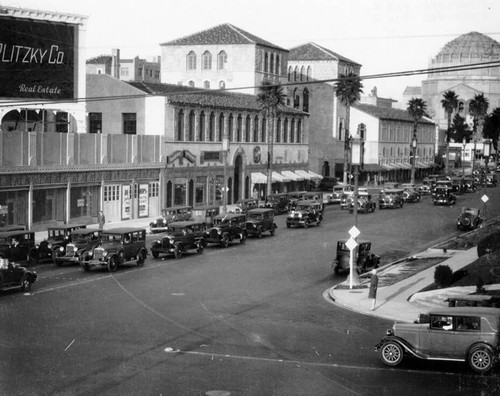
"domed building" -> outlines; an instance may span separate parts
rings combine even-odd
[[[470,120],[469,109],[469,104],[476,94],[483,93],[489,102],[489,112],[500,105],[500,67],[477,68],[472,67],[453,72],[447,71],[429,73],[427,79],[422,82],[422,92],[421,96],[427,103],[428,113],[443,132],[447,127],[447,115],[442,106],[441,101],[445,92],[451,90],[455,92],[459,98],[459,106],[457,110],[466,119]],[[437,69],[451,67],[472,65],[500,60],[500,43],[485,35],[477,32],[470,32],[456,38],[445,45],[436,56],[431,59],[428,69]]]

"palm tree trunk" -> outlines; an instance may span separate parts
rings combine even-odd
[[[349,153],[350,149],[349,140],[349,125],[350,111],[349,106],[346,106],[346,121],[345,126],[344,147],[344,159],[343,180],[344,184],[346,184],[347,183],[349,166]]]
[[[268,134],[267,138],[268,142],[268,151],[267,174],[267,187],[266,196],[272,194],[272,169],[273,155],[274,133],[273,129],[274,125],[274,117],[268,115],[267,123],[268,125]]]
[[[450,138],[451,118],[451,114],[452,113],[448,112],[447,128],[446,137],[446,149],[445,168],[445,174],[448,175],[449,173],[449,142]]]

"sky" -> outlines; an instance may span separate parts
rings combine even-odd
[[[309,42],[314,42],[362,65],[361,76],[375,75],[383,73],[426,69],[431,58],[436,55],[446,43],[463,34],[475,31],[485,34],[500,42],[500,1],[496,0],[248,0],[144,0],[0,0],[0,5],[83,15],[88,17],[86,40],[86,59],[111,52],[111,48],[119,48],[121,58],[146,57],[161,55],[160,44],[224,23],[229,23],[272,43],[287,49]],[[379,97],[392,98],[400,101],[402,93],[407,86],[419,86],[426,75],[364,80],[364,91],[366,95],[376,86]]]

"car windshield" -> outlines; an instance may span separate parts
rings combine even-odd
[[[92,238],[92,234],[81,234],[77,235],[73,235],[73,239],[72,237],[73,242],[78,243],[85,243],[90,242]]]
[[[253,219],[263,219],[264,217],[265,216],[261,213],[247,213],[247,217]]]
[[[104,234],[102,238],[103,242],[121,242],[122,238],[122,234]]]
[[[50,230],[49,228],[48,233],[49,237],[56,238],[64,238],[67,233],[69,233],[68,231],[64,230]]]

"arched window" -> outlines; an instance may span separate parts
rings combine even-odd
[[[198,136],[197,140],[202,142],[205,141],[205,114],[202,110],[199,116],[199,121],[198,126],[199,124],[198,132]]]
[[[242,117],[240,113],[237,118],[237,125],[236,140],[237,142],[241,142],[242,140]]]
[[[458,104],[458,112],[459,114],[463,114],[465,109],[465,105],[463,101],[460,101]]]
[[[312,77],[312,70],[310,66],[308,66],[307,71],[307,81],[311,81]]]
[[[276,143],[280,143],[281,141],[281,122],[282,124],[281,118],[279,118],[277,119],[276,130],[276,135],[275,139]]]
[[[251,124],[251,119],[249,115],[247,115],[245,122],[245,142],[250,142]]]
[[[261,137],[260,141],[262,142],[266,142],[267,141],[266,134],[266,129],[267,124],[266,121],[266,117],[263,117],[261,121]]]
[[[297,77],[298,73],[298,66],[296,66],[294,70],[294,72],[293,81],[297,81],[298,75]]]
[[[195,85],[194,81],[190,80],[188,83],[189,86],[191,87],[195,87]]]
[[[309,92],[307,88],[305,88],[303,92],[303,111],[305,112],[309,112]]]
[[[187,70],[196,70],[196,54],[193,52],[195,51],[190,51],[187,56]]]
[[[193,110],[191,110],[189,114],[188,123],[188,141],[194,141],[195,129],[195,114]]]
[[[273,73],[274,71],[274,54],[271,54],[270,57],[270,65],[269,69],[270,73]]]
[[[267,51],[264,55],[264,72],[267,73],[268,71],[268,56]]]
[[[276,56],[275,73],[275,74],[279,75],[280,73],[280,67],[281,69],[280,60],[280,56],[278,53]]]
[[[228,123],[228,133],[227,131],[228,136],[228,140],[229,142],[233,142],[233,136],[234,118],[232,112],[229,116]]]
[[[290,65],[288,68],[288,81],[291,81],[292,77],[292,68]]]
[[[211,112],[209,119],[209,141],[213,142],[215,138],[215,116],[214,112]]]
[[[227,57],[227,56],[226,52],[222,50],[222,51],[219,52],[218,57],[218,68],[219,70],[223,70],[226,69]]]
[[[292,119],[291,123],[290,138],[290,143],[294,143],[295,139],[295,119]]]
[[[225,118],[223,113],[221,113],[219,117],[219,125],[218,132],[217,141],[221,142],[224,133],[224,129],[225,125],[224,124],[225,122]]]
[[[298,109],[299,109],[300,103],[300,98],[298,94],[298,90],[297,87],[294,91],[293,96],[293,108]]]
[[[225,88],[225,83],[224,81],[220,81],[219,84],[219,89],[224,90]]]
[[[209,51],[205,51],[202,56],[203,66],[203,70],[211,70],[212,68],[212,56],[210,52]]]
[[[258,116],[255,116],[254,123],[253,138],[253,142],[258,142],[258,138],[259,122]]]
[[[298,143],[302,143],[302,120],[298,120],[297,125],[296,142]]]
[[[284,122],[283,135],[283,141],[284,143],[288,143],[288,118],[285,118]]]
[[[178,113],[177,124],[177,133],[176,140],[179,141],[183,141],[184,139],[184,112],[181,108]]]
[[[300,81],[305,81],[305,68],[306,67],[302,66],[300,72]]]
[[[210,83],[207,79],[205,82],[204,80],[204,88],[206,89],[210,89]]]

